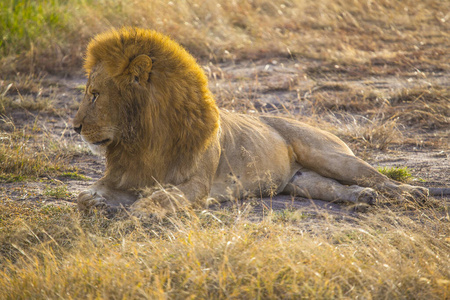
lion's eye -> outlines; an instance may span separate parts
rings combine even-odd
[[[100,95],[97,93],[92,93],[92,98],[91,99],[92,103],[94,103],[98,97]]]

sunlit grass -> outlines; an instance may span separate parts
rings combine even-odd
[[[70,154],[63,151],[52,151],[50,147],[52,144],[42,140],[43,138],[36,134],[37,141],[33,135],[41,130],[38,128],[32,128],[31,132],[21,131],[14,128],[11,132],[2,132],[0,135],[0,180],[8,182],[22,181],[28,179],[34,179],[45,176],[49,176],[61,173],[73,172],[75,169],[67,164],[66,156]]]
[[[72,171],[74,172],[63,172],[60,176],[62,177],[71,179],[76,180],[88,180],[92,179],[84,175],[80,174],[76,171]]]
[[[392,104],[392,108],[389,113],[391,114],[393,118],[397,118],[404,124],[413,127],[419,127],[429,129],[448,128],[450,125],[450,91],[446,88],[436,86],[436,87],[405,89],[400,91],[389,99]]]
[[[432,210],[411,216],[386,209],[381,209],[368,217],[362,217],[349,222],[336,220],[329,216],[325,219],[313,219],[288,213],[281,217],[269,214],[260,222],[254,223],[232,211],[212,212],[191,211],[148,223],[133,219],[109,220],[99,216],[81,218],[73,208],[48,206],[42,207],[13,206],[2,203],[0,238],[1,267],[0,286],[9,299],[21,299],[40,295],[45,298],[54,298],[60,295],[71,298],[181,298],[192,297],[221,299],[226,298],[353,298],[357,297],[376,298],[435,298],[444,299],[449,296],[450,245],[444,237],[450,234],[448,225]]]
[[[44,193],[45,196],[48,196],[59,199],[63,199],[68,197],[71,195],[70,194],[67,189],[67,186],[63,184],[58,184],[60,185],[52,186],[46,186]]]
[[[85,45],[92,36],[111,27],[138,26],[155,29],[173,37],[197,57],[217,61],[267,57],[298,57],[318,59],[328,62],[331,69],[326,71],[349,73],[363,69],[376,73],[395,73],[401,67],[411,70],[425,68],[439,69],[448,67],[440,60],[446,55],[444,50],[448,44],[448,23],[444,12],[450,8],[450,4],[437,0],[417,1],[333,1],[329,0],[309,1],[260,0],[254,1],[162,1],[131,1],[126,4],[112,0],[94,1],[29,1],[1,0],[1,19],[0,33],[1,53],[5,56],[3,72],[18,70],[43,70],[57,72],[79,69]],[[49,56],[58,59],[49,60]]]
[[[449,126],[449,89],[437,86],[379,90],[365,83],[355,86],[346,79],[360,80],[369,76],[405,76],[414,79],[447,72],[446,50],[449,46],[447,12],[450,4],[440,0],[412,1],[309,1],[262,0],[250,1],[127,1],[28,1],[0,0],[0,113],[7,124],[0,130],[0,180],[3,190],[19,187],[0,198],[0,295],[6,299],[54,298],[77,299],[112,299],[199,298],[222,299],[287,298],[450,299],[450,235],[448,202],[431,201],[423,206],[410,202],[382,204],[364,214],[347,214],[343,205],[342,215],[329,214],[324,211],[284,210],[256,216],[235,208],[227,210],[185,211],[162,219],[140,220],[127,216],[121,219],[108,219],[100,215],[81,217],[74,205],[48,205],[42,201],[74,200],[69,180],[91,180],[70,163],[72,157],[88,155],[87,149],[74,144],[63,134],[41,126],[45,121],[38,116],[54,111],[56,95],[42,96],[43,80],[40,71],[62,74],[80,74],[85,45],[92,36],[111,27],[130,25],[155,29],[169,35],[188,49],[204,66],[219,106],[245,113],[266,112],[290,116],[334,132],[357,148],[383,150],[402,143],[409,129],[443,130]],[[312,63],[282,83],[263,82],[264,71],[251,72],[240,77],[228,74],[219,68],[243,61],[278,58]],[[281,106],[258,106],[266,92],[278,91],[294,93]],[[412,176],[407,168],[386,168],[380,170],[396,180],[407,181]],[[16,126],[14,121],[22,112],[36,120]],[[76,104],[65,102],[69,114],[74,114]],[[25,200],[32,185],[33,201]],[[81,94],[85,85],[74,87]],[[311,90],[303,85],[312,81]]]

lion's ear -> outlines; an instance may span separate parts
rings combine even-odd
[[[148,55],[142,54],[133,59],[130,64],[128,68],[128,70],[132,77],[131,80],[136,82],[137,81],[140,85],[144,86],[145,84],[148,80],[150,72],[152,68],[152,61],[150,57]]]

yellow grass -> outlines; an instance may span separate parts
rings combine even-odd
[[[442,218],[442,208],[421,208],[419,213],[413,205],[408,213],[402,207],[382,208],[361,217],[344,219],[325,214],[304,218],[301,211],[270,214],[258,222],[249,221],[237,211],[190,211],[166,218],[162,221],[142,222],[135,219],[108,220],[98,216],[83,219],[70,207],[46,207],[36,208],[2,202],[0,224],[0,250],[3,257],[0,264],[0,286],[6,299],[50,298],[85,299],[99,298],[103,299],[212,298],[216,299],[233,298],[245,299],[262,298],[360,298],[371,299],[388,298],[445,299],[450,297],[450,232],[448,214]]]
[[[72,142],[67,140],[61,141],[62,137],[56,137],[47,129],[40,127],[38,117],[34,117],[28,110],[40,107],[34,100],[26,107],[20,106],[33,122],[19,129],[12,119],[2,116],[0,120],[0,183],[5,182],[9,182],[22,181],[26,179],[32,179],[37,180],[41,177],[47,178],[57,174],[61,176],[75,178],[83,180],[87,178],[77,173],[77,169],[69,164],[70,159],[79,154],[85,153],[86,150],[76,146]],[[51,110],[55,110],[51,106]]]
[[[276,0],[230,1],[226,0],[206,1],[170,1],[156,0],[151,2],[138,0],[121,2],[111,0],[93,1],[76,0],[72,1],[26,1],[23,7],[14,6],[15,1],[2,0],[1,4],[3,13],[2,50],[2,73],[17,70],[63,72],[78,70],[86,44],[93,35],[113,27],[128,25],[151,28],[172,36],[196,56],[217,61],[276,56],[313,58],[330,62],[333,69],[335,64],[353,64],[372,68],[372,72],[395,72],[398,67],[405,66],[412,70],[449,67],[448,55],[450,24],[447,13],[450,9],[448,1],[437,0],[415,1],[411,0],[403,1],[380,0],[374,1],[340,0]],[[23,15],[25,9],[28,13]]]
[[[357,80],[388,77],[387,82],[399,77],[416,79],[448,74],[450,41],[450,2],[441,0],[407,1],[381,0],[368,1],[344,0],[162,1],[115,1],[111,0],[35,1],[0,0],[0,298],[9,299],[215,299],[332,298],[355,299],[450,299],[450,221],[448,199],[432,199],[426,204],[385,199],[365,214],[347,213],[345,204],[337,215],[322,209],[267,211],[263,215],[253,212],[250,206],[233,207],[225,210],[184,211],[163,219],[138,220],[129,216],[119,219],[108,219],[100,215],[83,218],[72,205],[52,205],[39,200],[74,200],[73,181],[90,180],[70,165],[74,160],[87,161],[88,153],[70,133],[69,115],[73,116],[77,106],[76,99],[56,94],[45,84],[45,73],[80,75],[85,46],[92,36],[109,28],[130,25],[155,29],[173,37],[198,58],[210,79],[210,85],[221,107],[246,113],[267,112],[291,116],[334,132],[357,148],[382,150],[411,138],[416,142],[423,130],[430,130],[431,144],[444,145],[441,157],[446,157],[450,111],[448,86],[420,86],[374,92],[372,85]],[[263,70],[244,74],[242,78],[227,74],[220,67],[260,60],[294,61],[305,68],[287,81],[265,82]],[[298,92],[278,106],[258,107],[266,91]],[[67,129],[54,129],[48,121],[66,125]],[[37,201],[18,201],[32,195]],[[71,93],[61,87],[57,92]]]

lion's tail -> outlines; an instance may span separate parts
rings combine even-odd
[[[429,194],[432,196],[441,196],[441,197],[445,195],[450,195],[450,188],[429,188]]]

